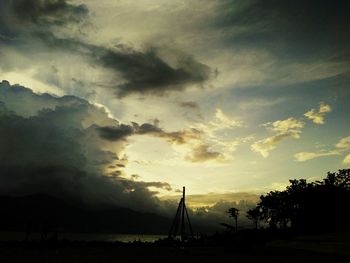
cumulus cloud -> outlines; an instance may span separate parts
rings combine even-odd
[[[343,138],[335,145],[337,147],[335,148],[342,149],[349,149],[350,147],[350,136]]]
[[[327,104],[323,103],[321,103],[319,109],[312,109],[304,114],[304,116],[311,120],[316,124],[324,124],[325,122],[325,114],[329,112],[331,112],[331,106]]]
[[[171,190],[170,184],[160,182],[144,182],[133,180],[128,180],[123,177],[123,169],[127,161],[122,153],[126,143],[122,140],[124,133],[112,144],[100,139],[100,134],[96,128],[103,124],[114,124],[123,127],[118,121],[109,117],[105,109],[91,104],[84,100],[73,96],[63,97],[54,97],[48,94],[35,94],[31,90],[18,86],[12,86],[7,82],[1,82],[0,90],[0,193],[8,195],[22,195],[38,193],[44,193],[68,200],[72,200],[84,202],[90,205],[103,204],[111,204],[139,209],[152,209],[156,211],[161,205],[149,187]]]
[[[251,150],[255,152],[259,153],[265,158],[269,156],[270,151],[274,150],[279,142],[287,138],[299,139],[305,124],[305,123],[301,121],[291,117],[284,120],[278,120],[274,122],[269,122],[262,125],[271,131],[275,132],[276,134],[270,137],[257,141],[251,145]]]
[[[301,134],[301,129],[304,128],[305,123],[292,117],[289,118],[284,120],[278,120],[274,122],[270,122],[262,125],[275,132],[286,134],[284,133],[290,133],[292,137],[300,138],[299,137],[300,132]]]

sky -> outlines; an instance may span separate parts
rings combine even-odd
[[[80,198],[90,203],[112,202],[135,209],[163,211],[185,185],[192,208],[221,209],[224,202],[245,205],[241,200],[253,202],[262,194],[272,190],[283,190],[292,178],[305,178],[311,181],[324,178],[328,172],[350,167],[350,88],[350,54],[349,1],[310,0],[306,1],[250,0],[189,0],[87,1],[71,0],[0,0],[0,7],[0,100],[0,193],[5,194],[30,194],[42,191],[67,198]]]

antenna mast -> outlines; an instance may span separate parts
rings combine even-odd
[[[186,233],[185,222],[187,218],[187,222],[189,227],[191,237],[194,238],[192,227],[187,210],[185,202],[185,187],[183,187],[183,192],[182,197],[180,201],[173,221],[167,238],[176,239],[177,234],[179,226],[180,224],[180,228],[181,240],[183,242],[189,238]],[[186,218],[185,220],[185,213],[186,214]]]

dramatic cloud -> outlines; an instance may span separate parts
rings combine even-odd
[[[61,24],[67,22],[75,21],[79,21],[81,17],[86,15],[88,11],[85,5],[73,5],[64,0],[14,0],[10,1],[8,0],[4,0],[3,3],[4,8],[12,18],[16,20],[25,24],[27,23],[40,24]]]
[[[200,140],[201,132],[195,129],[185,130],[183,131],[167,132],[156,126],[154,124],[146,123],[139,125],[136,123],[132,123],[132,125],[118,124],[120,125],[114,126],[98,127],[97,129],[99,132],[101,137],[107,140],[114,141],[124,139],[129,136],[134,135],[142,135],[146,134],[165,139],[170,143],[177,144],[182,144],[186,143],[191,140]]]
[[[265,158],[269,156],[269,152],[275,149],[280,141],[287,138],[299,139],[302,131],[300,130],[304,128],[305,123],[301,121],[291,117],[284,120],[278,120],[271,123],[271,122],[261,125],[278,134],[273,136],[260,140],[252,144],[251,147],[252,150],[261,154]]]
[[[116,141],[124,139],[129,136],[133,134],[134,134],[134,130],[133,126],[122,124],[116,126],[96,127],[99,132],[101,137],[104,139],[112,141]]]
[[[55,49],[68,51],[82,56],[93,63],[111,71],[112,75],[108,76],[113,80],[102,86],[105,89],[110,89],[117,97],[121,98],[130,94],[165,95],[173,91],[183,91],[186,87],[195,85],[199,86],[203,86],[206,81],[210,79],[213,74],[212,70],[206,65],[198,61],[193,57],[187,54],[172,52],[172,55],[176,57],[176,61],[172,65],[160,56],[158,50],[152,46],[142,51],[120,44],[116,45],[114,48],[110,48],[89,44],[76,39],[64,38],[58,38],[53,35],[39,35],[44,43]]]
[[[210,78],[211,71],[209,67],[195,60],[194,57],[181,55],[178,60],[174,68],[172,67],[158,56],[155,49],[149,49],[143,53],[133,50],[114,51],[109,50],[97,60],[105,67],[110,68],[120,73],[126,82],[119,85],[116,93],[119,97],[123,97],[129,94],[135,93],[148,94],[163,95],[171,91],[181,91],[188,85],[197,84],[201,85]]]
[[[0,87],[0,172],[0,193],[10,195],[23,195],[37,193],[44,193],[57,196],[63,199],[81,201],[91,205],[104,203],[141,209],[159,209],[160,204],[154,196],[155,192],[148,191],[149,187],[171,190],[170,184],[161,182],[144,182],[126,179],[122,177],[124,165],[126,161],[122,155],[122,151],[125,145],[122,132],[119,133],[119,141],[107,144],[100,138],[100,134],[96,132],[96,127],[102,124],[119,124],[116,120],[110,118],[104,108],[100,108],[91,104],[84,100],[72,96],[68,97],[53,97],[47,94],[38,95],[20,86],[12,86],[7,82],[1,82]],[[120,124],[119,127],[126,127]]]
[[[319,109],[312,109],[304,114],[307,118],[313,121],[314,123],[319,124],[324,124],[325,113],[332,111],[330,105],[323,103],[321,103]]]
[[[79,5],[70,4],[65,0],[3,0],[0,4],[0,36],[1,34],[0,42],[16,44],[18,44],[17,40],[31,41],[27,38],[39,33],[42,35],[49,34],[53,27],[60,27],[65,26],[70,23],[78,23],[83,21],[87,17],[88,11],[87,7],[83,4]]]
[[[11,1],[7,0],[2,3],[0,27],[0,42],[8,48],[16,45],[24,56],[31,56],[23,50],[23,46],[31,49],[31,53],[45,54],[46,50],[71,53],[101,67],[109,72],[108,80],[98,85],[108,89],[120,98],[133,93],[142,94],[164,95],[174,91],[181,91],[192,85],[202,86],[213,74],[212,70],[206,65],[197,61],[194,57],[183,52],[171,52],[176,59],[170,62],[160,56],[157,48],[150,45],[142,51],[116,42],[115,48],[99,45],[95,45],[83,39],[83,34],[78,34],[73,30],[68,30],[66,24],[71,24],[87,20],[88,8],[84,5],[75,5],[62,0],[32,0],[28,1],[20,0]],[[46,82],[53,82],[48,78]],[[7,41],[1,41],[3,37]]]
[[[229,154],[235,151],[239,145],[251,141],[252,137],[250,136],[228,140],[222,140],[215,134],[220,131],[228,131],[243,126],[243,122],[232,119],[223,113],[222,109],[216,109],[216,111],[213,119],[208,122],[208,124],[200,123],[194,123],[190,128],[179,131],[169,132],[164,130],[158,126],[158,123],[145,123],[141,125],[134,123],[130,125],[121,124],[116,126],[106,126],[97,128],[101,137],[104,139],[111,141],[125,139],[129,136],[136,135],[148,135],[164,139],[168,142],[174,145],[185,145],[187,149],[187,155],[186,153],[183,159],[191,163],[208,162],[212,161],[219,162],[227,161],[230,157]],[[185,107],[196,108],[197,105],[192,103],[186,103]]]
[[[8,183],[10,189],[34,189],[35,184],[66,196],[83,197],[84,200],[106,200],[126,206],[154,207],[160,204],[154,199],[185,184],[190,193],[263,190],[276,189],[290,178],[311,170],[313,175],[322,174],[324,170],[337,170],[346,156],[350,153],[346,136],[341,132],[350,130],[349,113],[350,52],[348,22],[349,1],[237,0],[108,1],[78,0],[0,0],[0,75],[11,82],[30,87],[35,93],[22,87],[2,84],[0,91],[0,119],[7,118],[0,128],[8,134],[1,139],[5,150],[11,140],[17,153],[20,147],[9,132],[18,131],[23,153],[11,154],[11,159],[16,155],[28,165],[28,174],[39,174],[29,181],[19,171],[22,166],[13,160],[14,183],[10,186],[11,180],[4,180],[0,161],[0,180]],[[44,175],[52,172],[35,172],[34,166],[42,165],[31,160],[29,148],[42,148],[33,150],[33,159],[45,155],[44,161],[53,166],[53,154],[46,147],[57,153],[57,176],[57,190],[49,184]],[[325,162],[296,162],[292,160],[310,160],[324,155]],[[76,178],[77,191],[71,191],[69,178]],[[71,152],[64,153],[60,145]]]

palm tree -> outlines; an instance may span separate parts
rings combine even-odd
[[[234,218],[235,222],[235,232],[237,232],[237,225],[239,224],[237,224],[239,212],[239,209],[233,207],[231,208],[226,212],[230,215],[228,216]]]

